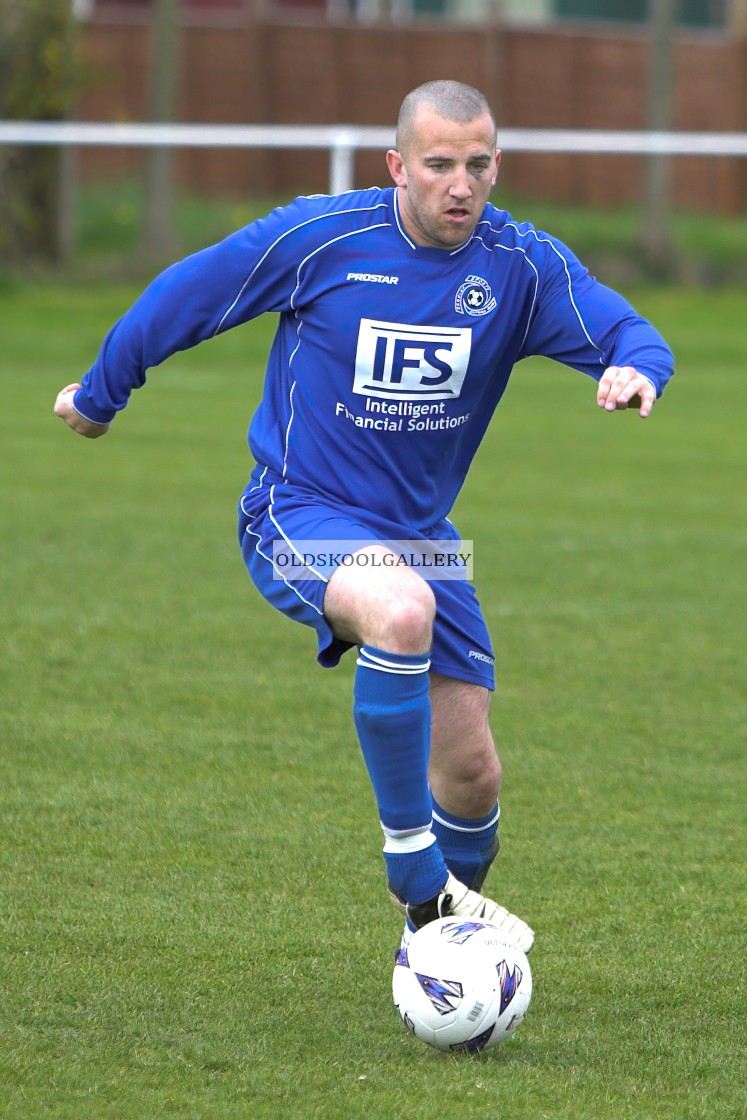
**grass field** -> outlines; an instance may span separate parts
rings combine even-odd
[[[503,850],[487,886],[535,927],[534,998],[526,1021],[511,1042],[475,1060],[437,1054],[406,1035],[390,1003],[390,972],[400,922],[384,895],[380,834],[350,717],[351,661],[329,674],[314,666],[312,636],[273,614],[250,587],[234,537],[234,504],[249,469],[244,430],[259,391],[271,321],[235,332],[166,363],[102,442],[81,441],[50,415],[56,390],[88,368],[104,332],[135,294],[127,288],[18,284],[0,296],[2,413],[2,654],[0,778],[0,1117],[31,1120],[289,1118],[392,1120],[743,1120],[747,1113],[745,665],[745,294],[639,290],[633,298],[662,328],[677,351],[679,374],[650,419],[600,413],[586,378],[542,361],[519,367],[454,516],[465,537],[475,539],[476,580],[497,648],[500,683],[492,718],[504,761]]]

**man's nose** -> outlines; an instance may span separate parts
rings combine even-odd
[[[450,186],[450,192],[454,197],[461,198],[466,198],[470,196],[471,192],[471,188],[466,168],[456,168]]]

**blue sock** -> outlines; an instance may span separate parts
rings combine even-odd
[[[359,648],[354,690],[354,720],[361,748],[375,794],[380,820],[386,836],[384,856],[390,884],[394,891],[407,901],[423,902],[437,894],[445,882],[448,870],[431,832],[432,803],[428,781],[428,763],[430,747],[429,654],[411,655],[394,654],[368,646]]]
[[[498,836],[500,812],[498,803],[488,816],[480,819],[464,819],[449,813],[439,806],[433,798],[433,829],[447,866],[457,879],[472,889],[481,890],[488,871],[499,850],[499,840]]]
[[[392,837],[385,829],[386,837],[384,855],[389,885],[400,897],[408,902],[421,903],[428,901],[439,893],[447,880],[448,872],[442,854],[431,830],[427,829],[408,837]],[[415,850],[398,848],[402,841],[412,840],[421,845]]]

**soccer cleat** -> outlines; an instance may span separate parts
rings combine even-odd
[[[480,920],[498,929],[507,943],[528,954],[534,944],[534,932],[525,922],[491,900],[468,888],[450,874],[441,892],[433,898],[421,904],[405,903],[390,887],[390,895],[394,903],[406,916],[408,925],[418,929],[440,917],[454,916]],[[406,928],[404,941],[408,940]]]

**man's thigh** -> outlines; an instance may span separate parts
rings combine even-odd
[[[259,486],[243,496],[240,508],[239,535],[244,561],[254,584],[268,602],[286,616],[316,630],[318,644],[317,659],[325,667],[334,667],[352,643],[337,639],[324,612],[324,600],[329,580],[335,569],[327,563],[328,545],[338,542],[347,546],[350,541],[374,541],[374,534],[353,517],[316,501],[288,486],[274,485],[266,487]]]
[[[316,574],[305,569],[303,563],[291,568],[288,558],[296,554],[302,557],[307,542],[363,547],[377,542],[421,537],[425,542],[442,532],[444,537],[453,536],[455,529],[447,522],[423,535],[378,518],[364,519],[362,512],[327,506],[319,499],[286,484],[258,484],[242,496],[239,531],[243,555],[250,577],[268,602],[288,617],[316,630],[318,645],[317,659],[325,667],[335,666],[353,643],[336,638],[324,612],[325,593],[334,568],[319,568]],[[439,674],[494,689],[493,655],[488,631],[473,585],[464,579],[428,580],[436,601],[431,658],[432,670]],[[282,565],[276,548],[281,545]]]

